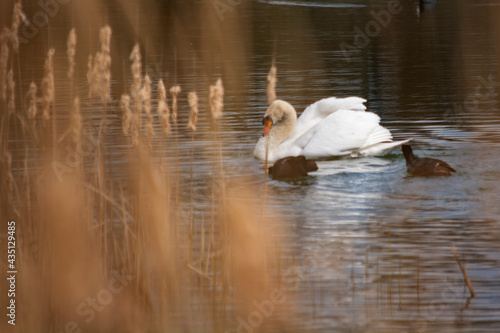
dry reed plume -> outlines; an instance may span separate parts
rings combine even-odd
[[[268,85],[267,91],[268,99],[269,104],[272,104],[276,99],[276,93],[277,73],[277,68],[273,62],[270,71],[267,77]]]
[[[144,111],[147,115],[151,115],[151,80],[149,76],[150,75],[145,75],[144,80],[144,84],[141,90],[141,100],[143,101]]]
[[[111,64],[111,58],[110,54],[111,50],[111,45],[110,47],[112,30],[109,26],[106,26],[100,30],[101,55],[99,60],[100,76],[100,93],[102,102],[105,103],[109,102],[111,100],[110,89],[111,74],[110,70]]]
[[[37,112],[37,86],[34,81],[30,83],[29,92],[29,103],[28,114],[28,118],[32,120],[35,119]]]
[[[133,78],[133,81],[131,89],[131,96],[134,101],[134,110],[131,124],[132,142],[134,146],[138,146],[140,141],[140,131],[141,123],[142,103],[141,99],[142,79],[142,58],[140,50],[139,44],[135,44],[130,55],[130,60],[132,61],[131,70]]]
[[[44,76],[42,82],[42,90],[43,98],[42,102],[43,112],[43,120],[46,121],[50,119],[50,110],[54,103],[55,99],[54,75],[53,60],[55,49],[50,49],[47,54],[44,66]]]
[[[21,24],[21,21],[25,21],[26,17],[23,11],[22,10],[22,4],[20,0],[16,1],[16,2],[14,6],[12,22],[11,28],[10,32],[11,36],[13,50],[17,53],[19,49],[19,40],[18,36],[19,28]]]
[[[22,8],[21,1],[18,0],[14,5],[11,28],[9,29],[4,27],[0,36],[1,49],[0,52],[0,86],[1,96],[3,101],[7,101],[7,89],[11,89],[13,84],[13,75],[7,72],[9,56],[9,41],[11,42],[13,51],[18,54],[19,48],[19,39],[18,34],[21,21],[27,20]],[[9,113],[13,113],[11,107],[15,108],[15,97],[11,94],[8,107]]]
[[[158,105],[157,112],[160,118],[162,124],[163,132],[165,137],[169,135],[170,131],[170,111],[168,107],[167,96],[166,89],[162,79],[158,84]]]
[[[140,93],[142,85],[142,58],[139,44],[135,44],[132,51],[130,55],[130,59],[132,62],[131,68],[131,72],[133,77],[133,83],[131,89],[131,97],[136,101],[140,101]],[[139,104],[141,103],[136,103]]]
[[[73,28],[70,32],[68,36],[67,43],[67,53],[69,66],[68,69],[67,77],[69,78],[73,78],[74,73],[75,69],[75,59],[76,51],[77,37],[75,28]]]
[[[183,186],[182,170],[179,166],[179,151],[175,151],[177,171],[175,178],[155,165],[158,156],[141,147],[141,131],[145,131],[150,149],[153,135],[153,105],[151,77],[142,75],[142,59],[139,44],[135,45],[130,56],[133,81],[129,93],[121,95],[122,127],[125,136],[131,135],[133,147],[122,165],[107,162],[107,144],[101,131],[97,135],[101,141],[95,143],[92,134],[84,138],[81,106],[98,96],[105,105],[111,100],[111,28],[103,27],[99,33],[100,50],[88,59],[89,96],[81,99],[71,90],[72,107],[68,117],[55,118],[56,103],[54,49],[48,49],[41,86],[41,108],[44,125],[51,121],[52,126],[43,126],[45,138],[52,136],[54,140],[25,140],[26,155],[23,167],[12,168],[12,155],[4,148],[0,161],[8,190],[9,207],[24,219],[19,245],[20,260],[19,291],[19,321],[24,331],[110,331],[117,330],[135,332],[198,332],[200,324],[213,327],[214,332],[233,326],[234,320],[220,317],[234,311],[244,316],[252,309],[253,301],[267,299],[272,291],[273,284],[270,274],[275,266],[273,255],[277,242],[268,224],[255,214],[258,210],[247,202],[258,201],[254,191],[231,190],[229,196],[225,195],[226,181],[222,175],[222,145],[217,134],[213,144],[218,145],[219,160],[214,159],[213,190],[203,201],[214,204],[210,230],[205,230],[203,212],[194,204],[193,173],[191,168],[191,197],[187,198],[178,190]],[[9,38],[2,35],[1,71],[6,73],[2,77],[2,94],[10,112],[16,110],[14,72],[9,66]],[[170,113],[167,91],[163,81],[159,79],[157,110],[165,136],[170,133]],[[210,88],[209,99],[213,120],[221,119],[223,109],[224,88],[220,77]],[[68,67],[67,77],[73,80],[78,65],[76,29],[72,29],[66,39]],[[191,132],[192,167],[199,108],[197,92],[189,92],[187,100],[190,108],[188,127]],[[27,95],[29,123],[36,133],[35,121],[38,111],[38,86],[31,81]],[[169,91],[172,95],[172,118],[176,126],[179,118],[181,86],[175,84]],[[68,125],[67,140],[57,140],[56,121]],[[188,229],[181,210],[186,203],[188,199],[192,209]],[[92,309],[89,299],[102,308],[90,316],[81,314],[83,309]],[[16,2],[17,20],[23,20],[20,2]],[[113,171],[123,172],[119,179],[106,179]],[[64,173],[62,178],[53,167],[55,163],[62,166]],[[8,143],[20,133],[6,133]],[[141,114],[144,110],[148,121],[141,125]],[[177,126],[179,133],[188,130]],[[17,33],[19,23],[11,29]],[[43,169],[43,178],[36,172]],[[53,155],[43,154],[52,149]],[[87,146],[83,152],[84,140]]]
[[[189,92],[188,97],[188,103],[190,107],[191,110],[188,124],[188,128],[192,130],[193,132],[196,131],[196,127],[198,112],[198,97],[196,93],[197,92]]]
[[[178,111],[178,104],[177,97],[180,92],[181,92],[181,88],[179,85],[175,85],[170,88],[170,92],[172,95],[172,119],[175,125],[177,125]]]
[[[132,112],[130,108],[130,96],[124,93],[121,97],[120,103],[121,109],[122,107],[123,115],[122,128],[125,135],[128,135],[131,127],[131,123],[133,116]]]
[[[210,86],[209,98],[210,102],[211,112],[213,119],[217,120],[218,119],[222,117],[223,103],[224,93],[224,89],[221,78],[218,78],[215,84]]]
[[[100,97],[103,104],[107,103],[111,100],[110,89],[111,74],[110,70],[111,66],[111,58],[110,54],[111,50],[110,46],[112,30],[109,26],[102,27],[99,35],[100,43],[100,49],[93,58],[89,56],[87,77],[89,85],[89,97],[96,95]]]

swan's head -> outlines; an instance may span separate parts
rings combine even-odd
[[[273,125],[287,120],[291,120],[292,117],[296,121],[296,114],[295,110],[292,105],[285,101],[281,100],[275,100],[266,111],[262,122],[265,127],[263,133],[263,137],[267,134]]]

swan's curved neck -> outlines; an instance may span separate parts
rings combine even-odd
[[[290,105],[289,107],[281,109],[282,113],[281,117],[275,122],[273,124],[267,136],[269,136],[269,148],[271,149],[282,142],[291,134],[295,127],[297,121],[297,117],[295,109]]]

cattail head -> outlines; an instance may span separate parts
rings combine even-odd
[[[268,100],[269,104],[272,104],[276,99],[276,93],[277,73],[277,69],[274,63],[273,64],[267,77],[268,83],[267,93],[268,95]]]
[[[165,86],[162,79],[158,83],[158,100],[159,100],[157,112],[160,115],[164,114],[166,111],[166,113],[170,113],[167,102],[167,95]]]
[[[177,104],[177,95],[181,92],[181,88],[179,85],[175,85],[171,87],[170,92],[172,95],[172,118],[174,122],[174,124],[177,124],[178,107]]]
[[[105,103],[109,102],[111,100],[110,89],[111,74],[110,69],[111,65],[111,61],[110,50],[111,52],[110,44],[112,31],[109,26],[105,26],[100,32],[101,54],[99,67],[100,83],[100,94],[102,102]]]
[[[19,42],[18,33],[21,22],[26,20],[26,16],[22,10],[22,6],[21,1],[16,1],[13,12],[12,24],[11,29],[10,28],[13,49],[17,54],[19,47]]]
[[[111,35],[112,31],[109,26],[106,26],[100,30],[100,41],[101,51],[97,53],[96,57],[98,69],[96,69],[99,84],[98,85],[98,93],[101,98],[102,103],[105,104],[111,100],[110,88],[111,74],[110,69],[111,65],[110,46]]]
[[[136,101],[139,100],[139,96],[142,84],[142,59],[139,44],[135,44],[132,51],[130,55],[130,60],[132,61],[131,70],[133,78],[133,82],[131,92],[132,96]]]
[[[170,116],[170,111],[168,107],[166,88],[162,80],[160,80],[158,84],[158,106],[157,113],[160,115],[164,134],[166,136],[168,136],[170,132],[170,124],[169,120]]]
[[[71,118],[70,129],[71,135],[73,142],[77,143],[81,141],[82,125],[82,120],[80,106],[80,99],[79,97],[75,97],[72,110],[71,113]]]
[[[55,97],[54,80],[53,58],[55,51],[53,48],[48,51],[47,57],[45,61],[44,68],[44,77],[42,81],[43,107],[43,118],[46,122],[50,117],[50,107],[53,105]]]
[[[12,69],[10,69],[7,75],[7,82],[9,97],[7,109],[8,109],[9,114],[13,114],[15,111],[15,83]]]
[[[196,126],[198,111],[198,97],[196,92],[190,92],[188,95],[188,102],[191,109],[188,125],[188,126],[192,131],[196,131]]]
[[[29,97],[30,99],[28,111],[28,118],[33,120],[36,116],[37,112],[37,85],[33,82],[31,82],[29,89]]]
[[[132,116],[132,112],[130,108],[130,96],[126,94],[121,95],[120,106],[121,106],[123,113],[123,121],[122,125],[123,131],[125,135],[128,135],[131,126]]]
[[[105,104],[111,100],[110,88],[111,74],[110,70],[111,64],[110,48],[111,32],[112,32],[110,26],[101,28],[99,37],[100,41],[100,51],[96,53],[95,58],[89,57],[87,77],[89,84],[89,97],[96,95],[100,96],[102,103]]]
[[[93,57],[90,55],[88,59],[88,65],[87,78],[89,85],[89,98],[91,98],[95,95],[99,95],[100,91],[99,65],[101,56],[100,51]]]
[[[77,40],[76,31],[74,27],[70,32],[68,36],[67,43],[67,53],[69,65],[68,72],[67,76],[69,77],[67,78],[73,78],[73,76],[75,68],[75,64],[76,46]]]
[[[110,54],[111,49],[110,48],[112,29],[108,26],[106,26],[100,29],[100,40],[101,52],[103,53]]]
[[[222,115],[223,105],[224,89],[221,78],[218,78],[215,84],[210,86],[210,91],[209,95],[212,117],[216,120],[223,116]]]
[[[141,90],[141,99],[143,102],[145,114],[149,115],[151,114],[151,80],[148,74],[144,78],[144,84]]]

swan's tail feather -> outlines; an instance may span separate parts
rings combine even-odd
[[[409,139],[400,141],[388,142],[381,142],[368,146],[366,146],[350,153],[351,157],[366,156],[382,156],[386,155],[390,153],[396,149],[412,140],[411,138]]]
[[[374,129],[372,133],[370,133],[370,134],[363,145],[360,149],[361,150],[383,142],[392,142],[392,135],[388,129],[383,127],[379,125],[379,126]]]

